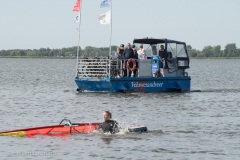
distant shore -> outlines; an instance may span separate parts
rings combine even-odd
[[[76,57],[60,57],[52,56],[54,57],[48,56],[49,57],[35,56],[0,56],[0,58],[25,58],[40,59],[76,59]]]
[[[49,56],[43,56],[45,57],[41,56],[0,56],[0,58],[25,58],[40,59],[76,59],[76,57],[61,57],[51,56],[53,57]],[[240,57],[188,57],[191,59],[240,59]]]

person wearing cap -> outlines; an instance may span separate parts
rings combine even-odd
[[[121,77],[122,75],[122,69],[124,68],[122,68],[124,65],[124,60],[122,59],[126,59],[124,57],[124,44],[120,44],[120,47],[118,47],[117,54],[117,60],[118,58],[117,65],[118,68],[117,75],[118,73],[117,77]]]
[[[136,47],[133,43],[132,47],[133,51],[133,57],[134,59],[138,59],[138,54],[136,48]]]
[[[120,59],[124,59],[124,54],[123,56],[124,49],[124,45],[122,43],[119,48],[118,46],[119,49],[117,51],[117,58]]]
[[[120,44],[120,48],[123,49],[124,49],[124,44]]]
[[[146,50],[144,50],[142,45],[140,45],[140,47],[138,51],[137,50],[138,55],[138,59],[146,59],[147,57],[145,51]]]

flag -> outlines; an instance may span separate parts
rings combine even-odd
[[[103,0],[100,5],[100,8],[109,7],[110,7],[111,3],[111,1],[109,0]]]
[[[111,23],[111,10],[107,11],[106,13],[102,14],[99,15],[99,23],[102,24],[107,24]]]
[[[73,11],[75,12],[79,12],[80,10],[80,0],[77,0],[76,4],[74,6]]]

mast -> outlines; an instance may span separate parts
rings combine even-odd
[[[77,47],[78,45],[77,50],[77,67],[78,69],[79,58],[80,44],[80,32],[81,18],[81,12],[82,8],[81,10],[82,6],[82,0],[80,0],[80,2],[79,6],[80,4],[79,9],[79,19],[78,32],[79,33],[78,36],[78,42]]]
[[[112,36],[112,0],[108,0],[110,1],[110,39],[109,54],[109,74],[108,72],[109,76],[110,79],[111,75],[110,77],[111,68],[111,62],[110,64],[111,60],[110,59],[112,50],[111,46]]]
[[[112,0],[110,0],[110,14],[111,12],[110,17],[110,40],[109,53],[109,58],[111,56],[112,48],[111,48],[112,34]]]

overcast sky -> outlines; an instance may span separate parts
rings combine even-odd
[[[223,50],[227,43],[236,43],[237,47],[240,48],[240,0],[112,0],[112,12],[113,16],[112,27],[112,45],[117,45],[124,43],[132,42],[134,38],[150,37],[159,38],[166,38],[176,40],[183,41],[197,49],[202,50],[204,46],[211,45],[221,45]],[[36,49],[49,47],[50,49],[76,46],[78,41],[77,23],[74,23],[74,18],[78,14],[72,11],[76,0],[0,0],[0,50],[7,49]],[[111,8],[99,8],[101,0],[82,0],[82,17],[80,46],[108,47],[110,39],[110,25],[101,25],[98,21],[98,15],[105,12]]]

